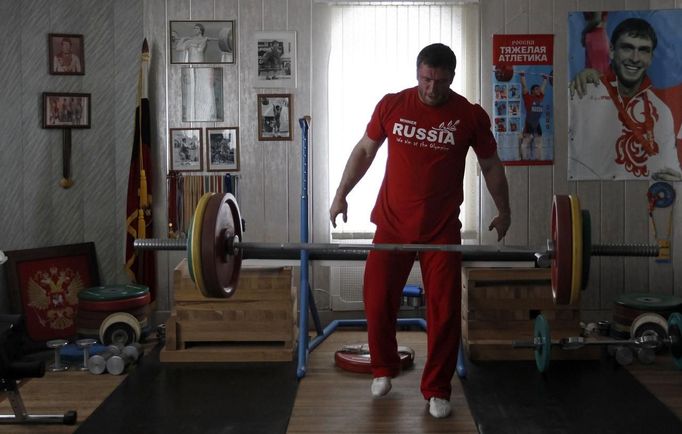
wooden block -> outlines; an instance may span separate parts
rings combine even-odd
[[[462,274],[463,289],[462,300],[462,337],[465,350],[470,360],[529,360],[534,358],[532,351],[512,348],[512,342],[532,340],[534,329],[534,318],[541,313],[548,321],[552,338],[557,339],[572,336],[579,336],[581,330],[579,326],[580,316],[579,307],[574,305],[554,305],[551,288],[551,273],[550,269],[528,268],[464,268]],[[595,356],[593,351],[583,351],[567,355],[565,350],[557,349],[556,358],[574,357],[578,358]]]

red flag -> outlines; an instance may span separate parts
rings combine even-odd
[[[141,62],[138,85],[138,102],[135,115],[135,132],[128,183],[127,202],[126,235],[126,247],[125,268],[133,282],[149,286],[152,298],[155,299],[156,271],[154,251],[135,251],[133,244],[136,238],[153,238],[151,198],[151,181],[152,177],[150,155],[151,157],[150,136],[150,113],[147,81],[150,55],[146,38],[143,43]]]

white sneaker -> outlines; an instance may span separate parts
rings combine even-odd
[[[377,377],[373,379],[371,386],[371,392],[374,397],[380,397],[385,395],[391,390],[392,386],[390,377]]]
[[[429,413],[435,418],[445,418],[451,414],[451,405],[449,401],[441,398],[432,397],[429,401]]]

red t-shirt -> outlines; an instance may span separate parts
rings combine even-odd
[[[471,103],[462,96],[452,91],[449,100],[443,105],[436,107],[425,105],[419,98],[417,88],[413,87],[394,94],[388,94],[378,103],[367,127],[367,136],[378,143],[388,137],[388,155],[385,174],[371,217],[372,222],[402,242],[427,242],[447,230],[455,230],[458,236],[461,225],[459,218],[459,208],[463,199],[463,181],[466,153],[471,146],[479,158],[490,158],[496,151],[496,144],[492,131],[489,117],[480,105]]]

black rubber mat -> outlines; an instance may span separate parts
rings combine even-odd
[[[144,355],[127,377],[75,432],[79,434],[157,434],[179,433],[184,434],[275,434],[285,434],[293,406],[298,385],[295,362],[196,364],[183,363],[163,364],[159,363],[158,348]]]
[[[538,372],[534,362],[487,362],[467,363],[467,377],[461,380],[470,409],[481,434],[612,434],[682,433],[682,421],[629,373],[625,368],[598,361],[552,361],[549,369],[544,375]]]

